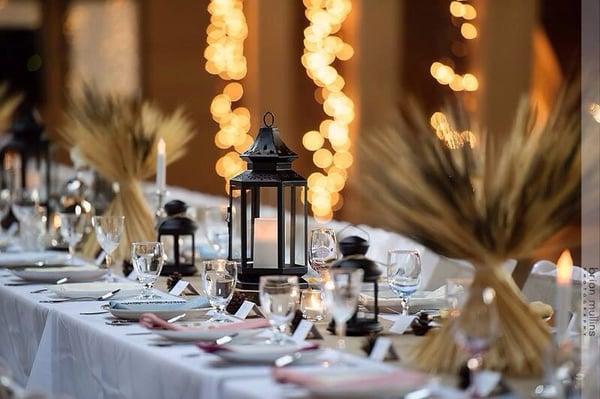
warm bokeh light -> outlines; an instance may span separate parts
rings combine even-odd
[[[467,143],[472,149],[476,144],[476,137],[470,130],[466,130],[459,132],[453,129],[448,119],[444,113],[440,112],[435,112],[430,119],[430,123],[434,130],[437,137],[441,140],[451,149],[456,149],[461,148]]]
[[[568,284],[570,281],[572,276],[573,262],[571,255],[569,250],[564,250],[561,254],[557,262],[557,284]]]
[[[330,0],[326,2],[318,0],[304,0],[305,14],[310,23],[304,31],[304,53],[301,58],[301,63],[306,69],[307,74],[318,87],[315,93],[315,100],[322,105],[324,112],[332,119],[326,119],[319,125],[319,129],[306,132],[303,137],[302,144],[308,150],[313,152],[313,163],[325,173],[316,172],[309,175],[307,197],[316,220],[322,222],[329,221],[333,216],[333,211],[341,208],[343,200],[339,192],[343,189],[347,176],[345,170],[351,166],[353,159],[349,151],[351,144],[348,127],[355,117],[353,101],[343,92],[346,82],[333,65],[336,60],[347,61],[354,55],[354,50],[350,44],[343,41],[337,34],[352,9],[351,0]],[[327,141],[332,149],[323,148]]]
[[[464,38],[469,40],[474,39],[477,37],[478,33],[477,29],[473,24],[466,22],[468,23],[463,23],[461,26],[461,33]]]
[[[600,123],[600,104],[596,103],[592,103],[589,108],[589,111],[593,118],[599,123]]]
[[[210,110],[213,120],[219,124],[219,130],[216,134],[214,141],[216,146],[221,149],[234,149],[216,161],[215,167],[216,173],[226,179],[225,187],[228,192],[229,180],[244,170],[247,164],[238,156],[252,145],[253,139],[249,134],[250,128],[250,113],[248,109],[243,107],[234,108],[232,103],[239,101],[243,95],[244,91],[241,83],[237,82],[245,77],[247,72],[247,62],[243,52],[243,45],[248,33],[248,29],[243,11],[243,0],[212,0],[208,6],[208,10],[211,15],[211,22],[206,31],[208,45],[204,53],[206,60],[205,69],[210,73],[218,76],[224,80],[234,80],[225,86],[222,93],[215,96],[210,106]]]

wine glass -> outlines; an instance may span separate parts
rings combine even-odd
[[[338,254],[336,234],[333,228],[319,227],[321,228],[315,228],[311,230],[310,246],[309,261],[312,268],[320,274],[329,267],[330,264],[337,259]]]
[[[391,250],[388,252],[387,271],[387,281],[392,291],[401,298],[402,308],[401,315],[408,315],[408,300],[411,295],[416,292],[421,280],[421,260],[418,251],[414,250]]]
[[[284,344],[286,340],[286,331],[287,325],[293,318],[299,302],[300,292],[297,276],[271,275],[273,276],[261,276],[259,282],[259,294],[261,305],[261,309],[268,319],[273,329],[273,339],[268,342],[278,344]]]
[[[226,257],[227,253],[229,237],[229,233],[227,219],[227,206],[219,206],[217,207],[211,207],[204,210],[204,215],[203,219],[206,236],[209,242],[215,250],[218,257]]]
[[[483,356],[489,349],[494,341],[498,338],[499,322],[494,289],[487,287],[470,287],[470,293],[457,317],[451,320],[451,328],[455,341],[459,347],[467,353],[469,357],[467,364],[469,370],[471,383],[469,390],[473,397],[478,397],[477,387],[475,383],[478,373],[481,369]]]
[[[160,298],[160,296],[154,294],[152,289],[154,283],[160,274],[165,260],[164,248],[160,242],[133,242],[131,252],[131,260],[137,275],[138,281],[143,284],[144,288],[143,293],[137,298],[143,300]]]
[[[110,269],[112,265],[112,253],[116,250],[119,245],[122,233],[123,234],[125,217],[123,216],[94,216],[92,219],[92,223],[97,241],[106,255],[106,268]]]
[[[210,321],[223,322],[229,321],[226,315],[225,309],[233,295],[237,278],[237,263],[235,262],[222,259],[217,259],[202,262],[200,267],[202,287],[208,298],[210,304],[216,308],[216,314],[212,317]]]
[[[60,221],[60,232],[63,239],[68,243],[69,257],[71,262],[74,262],[76,247],[83,237],[87,223],[87,215],[82,213],[80,208],[76,207],[74,213],[59,213]]]
[[[346,330],[346,323],[356,311],[358,303],[358,297],[361,290],[364,273],[362,269],[341,269],[335,268],[328,271],[328,279],[323,285],[323,297],[327,310],[331,315],[335,323],[336,331],[338,338],[338,349],[345,350],[345,343],[344,338]]]

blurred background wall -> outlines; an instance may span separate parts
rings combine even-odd
[[[530,95],[539,106],[541,118],[545,117],[563,80],[579,71],[580,47],[580,2],[565,0],[475,0],[469,2],[477,14],[469,19],[453,16],[451,1],[354,0],[352,12],[343,25],[340,36],[354,48],[354,55],[350,60],[336,63],[336,68],[346,81],[345,93],[354,101],[356,117],[349,127],[355,159],[343,195],[343,205],[334,216],[339,219],[369,223],[368,204],[357,196],[352,186],[352,176],[362,172],[356,149],[370,130],[384,123],[399,105],[411,96],[420,100],[428,113],[435,113],[455,95],[495,135],[501,136],[510,124],[516,103],[521,96]],[[206,28],[209,24],[208,0],[0,0],[0,81],[10,81],[14,89],[26,91],[28,100],[40,108],[51,135],[55,135],[68,93],[76,92],[84,81],[92,82],[102,89],[146,96],[167,111],[182,105],[195,122],[199,133],[189,147],[189,155],[168,168],[168,183],[214,194],[224,194],[224,180],[215,173],[214,164],[225,153],[214,145],[214,135],[219,130],[209,111],[212,98],[222,90],[226,82],[205,71]],[[245,0],[243,4],[249,32],[243,49],[248,61],[248,73],[243,81],[244,93],[240,105],[249,108],[251,115],[251,135],[256,133],[264,111],[272,111],[287,144],[300,155],[296,167],[306,177],[317,170],[312,161],[312,153],[302,148],[302,137],[308,130],[317,130],[325,116],[322,107],[315,99],[315,88],[300,61],[303,51],[303,31],[308,26],[303,2],[291,0]],[[432,65],[435,61],[448,66],[458,74],[472,73],[477,79],[476,91],[453,90],[451,85],[438,83]],[[476,31],[464,30],[464,22],[470,23]],[[69,162],[63,153],[59,159]]]

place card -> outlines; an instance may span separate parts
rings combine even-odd
[[[135,281],[137,280],[137,273],[135,269],[133,269],[129,274],[127,277],[128,280]]]
[[[388,337],[378,337],[375,342],[368,357],[372,360],[379,361],[383,361],[387,358],[390,360],[399,360],[399,357],[394,347],[393,348],[392,340]]]
[[[183,280],[179,280],[175,285],[169,292],[169,294],[176,296],[180,296],[188,287],[190,283],[187,281]]]
[[[234,315],[237,318],[242,319],[246,319],[250,313],[256,305],[256,304],[250,301],[245,300],[237,311]]]
[[[396,334],[403,334],[410,328],[411,324],[415,318],[416,316],[401,315],[397,315],[396,321],[393,324],[390,328],[389,331]]]
[[[305,319],[302,319],[299,323],[294,332],[291,338],[295,341],[295,342],[300,343],[306,340],[308,335],[311,331],[313,329],[314,325],[313,323]]]
[[[202,295],[202,293],[197,289],[196,289],[194,285],[190,282],[187,287],[187,291],[192,294],[195,295]]]
[[[94,262],[96,266],[101,266],[104,261],[106,257],[106,253],[103,251],[102,250],[96,258]]]

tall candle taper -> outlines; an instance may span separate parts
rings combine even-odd
[[[567,329],[568,329],[570,307],[571,303],[572,272],[573,262],[569,250],[564,250],[557,261],[557,275],[556,282],[557,286],[556,309],[556,320],[555,324],[557,344],[561,345],[568,335]]]
[[[161,138],[158,142],[157,148],[156,171],[156,186],[157,191],[164,192],[166,189],[166,146],[165,141]]]

